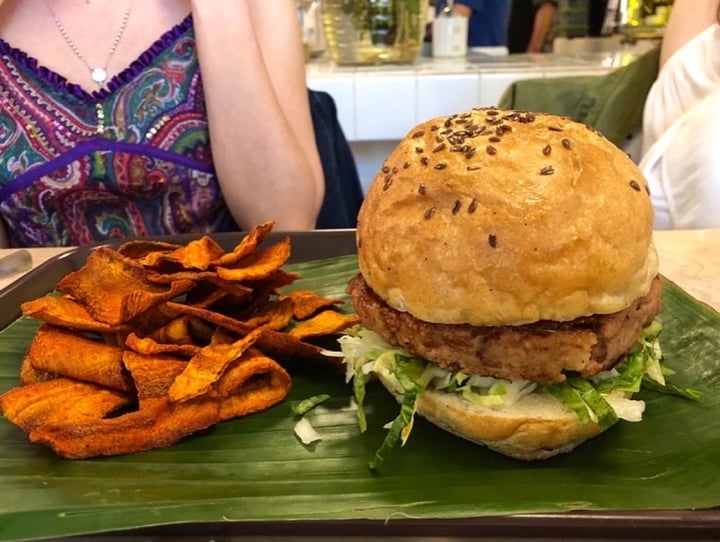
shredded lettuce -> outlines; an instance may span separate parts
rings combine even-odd
[[[355,370],[355,375],[353,379],[353,383],[354,395],[357,407],[357,414],[358,426],[361,433],[365,432],[367,428],[367,423],[364,409],[365,389],[366,381],[365,374],[362,369],[362,367],[357,367]]]
[[[576,413],[580,421],[583,425],[591,421],[591,416],[587,405],[583,400],[579,392],[571,387],[560,383],[546,385],[542,387],[542,391],[551,395],[568,408]]]
[[[411,431],[418,397],[426,388],[457,394],[475,405],[492,408],[510,406],[530,393],[549,394],[575,413],[582,424],[595,421],[604,430],[620,419],[633,422],[641,421],[645,406],[644,401],[628,398],[626,394],[638,392],[642,386],[665,393],[696,399],[701,395],[696,390],[680,388],[666,382],[665,376],[673,373],[661,363],[662,353],[658,339],[662,329],[660,321],[656,319],[646,328],[622,364],[588,379],[572,374],[563,383],[541,385],[525,380],[513,381],[446,370],[429,363],[397,346],[390,345],[372,331],[358,325],[340,339],[341,348],[344,354],[348,379],[352,379],[358,411],[358,420],[361,431],[365,431],[367,424],[363,407],[366,383],[373,374],[381,374],[392,386],[401,403],[400,414],[387,425],[388,433],[370,463],[371,469],[376,470],[387,454],[399,442],[404,445]]]
[[[389,369],[402,390],[402,399],[400,413],[391,423],[385,438],[379,449],[375,453],[373,458],[369,463],[370,470],[376,470],[383,461],[387,452],[393,448],[399,440],[403,446],[407,440],[412,429],[416,407],[417,398],[424,388],[416,379],[423,373],[424,363],[418,358],[411,358],[395,355],[393,364]]]
[[[314,408],[318,405],[331,398],[329,394],[320,394],[313,396],[309,397],[292,406],[292,410],[295,415],[301,416],[305,414]]]
[[[611,392],[611,393],[603,396],[610,405],[617,415],[618,418],[629,422],[640,422],[645,409],[645,402],[640,400],[636,400],[625,397],[622,393]]]
[[[619,420],[618,415],[602,394],[587,380],[574,375],[567,378],[567,385],[577,391],[582,401],[585,403],[592,414],[593,419],[597,422],[602,431],[611,426]]]
[[[296,435],[304,445],[309,445],[323,439],[314,428],[308,419],[303,417],[297,421],[293,428],[294,432]]]

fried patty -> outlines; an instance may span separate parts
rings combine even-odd
[[[542,321],[518,326],[474,326],[467,324],[436,324],[418,320],[410,314],[393,309],[371,290],[360,274],[350,281],[347,290],[363,326],[375,331],[391,344],[399,345],[409,352],[432,362],[445,369],[514,380],[525,379],[543,383],[563,382],[568,371],[587,377],[612,367],[622,359],[637,339],[642,329],[649,325],[659,310],[662,284],[659,274],[654,280],[648,294],[635,300],[629,307],[616,313],[583,317],[567,322]]]

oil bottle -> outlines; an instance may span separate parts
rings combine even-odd
[[[673,0],[627,0],[625,8],[626,18],[626,26],[627,32],[637,38],[661,36],[667,23],[668,18],[673,4]]]
[[[326,54],[335,63],[343,65],[412,63],[418,56],[422,47],[425,28],[426,0],[322,0],[322,18],[326,44]]]

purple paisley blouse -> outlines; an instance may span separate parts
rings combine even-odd
[[[129,67],[108,82],[107,88],[90,93],[38,64],[37,60],[0,39],[0,210],[12,246],[86,245],[114,238],[237,230],[222,197],[212,163],[205,106],[191,16],[189,17],[163,35]]]

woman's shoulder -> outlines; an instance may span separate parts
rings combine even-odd
[[[693,46],[699,40],[706,39],[708,33],[712,33],[712,28],[717,28],[720,21],[720,0],[677,0],[673,7],[666,25],[661,47],[661,66],[679,51]]]
[[[677,73],[681,73],[683,77],[694,74],[702,76],[713,75],[720,77],[720,24],[714,24],[704,29],[673,52],[661,67],[659,74],[660,78],[671,76]]]

